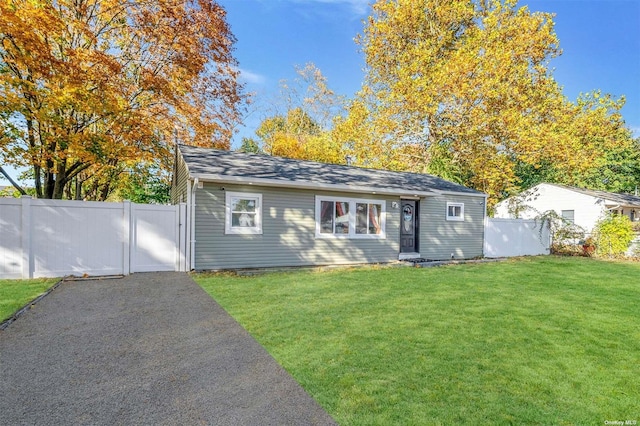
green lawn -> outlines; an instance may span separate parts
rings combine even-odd
[[[507,424],[602,425],[607,421],[640,420],[640,264],[607,262],[581,258],[538,257],[496,263],[472,264],[433,268],[381,268],[272,274],[253,277],[238,277],[231,275],[197,275],[193,277],[277,359],[341,425]]]
[[[0,279],[0,323],[12,316],[15,312],[26,304],[40,295],[56,283],[60,279],[43,279],[21,280],[12,280]]]

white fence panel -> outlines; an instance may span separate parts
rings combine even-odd
[[[180,236],[181,226],[180,206],[146,205],[132,204],[132,225],[131,272],[170,271],[181,270],[181,263],[184,263]]]
[[[509,219],[487,218],[485,222],[485,234],[484,253],[485,257],[509,257],[531,255],[544,255],[550,253],[550,232],[548,226],[541,221],[518,219]]]
[[[22,201],[19,199],[8,199],[0,199],[0,277],[11,278],[21,278],[23,265],[22,252],[22,236],[21,232],[22,224]]]
[[[124,203],[42,200],[32,200],[31,205],[33,272],[34,277],[56,277],[70,275],[115,275],[124,273],[124,260],[125,238],[123,226]]]
[[[19,199],[0,199],[0,278],[58,277],[68,275],[112,275],[146,271],[187,271],[187,262],[185,258],[186,242],[186,228],[183,224],[186,216],[186,206],[153,206],[133,204],[129,202],[117,203],[51,200],[32,200],[29,196]]]

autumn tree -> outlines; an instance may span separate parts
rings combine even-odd
[[[519,190],[526,189],[540,182],[560,183],[579,187],[617,192],[633,192],[640,182],[640,147],[622,118],[620,111],[624,103],[624,98],[615,101],[610,95],[599,96],[599,91],[589,94],[581,95],[576,103],[567,103],[563,111],[556,114],[553,122],[548,124],[533,156],[522,155],[516,158],[516,181],[519,185]]]
[[[517,164],[536,168],[546,162],[558,164],[565,175],[576,175],[588,168],[590,162],[621,143],[618,137],[624,134],[624,123],[619,116],[619,105],[609,98],[606,103],[585,99],[574,104],[566,99],[550,72],[549,61],[561,53],[551,14],[528,11],[528,7],[517,7],[516,0],[378,0],[373,5],[373,10],[358,41],[362,48],[367,63],[365,85],[350,105],[348,115],[336,125],[337,138],[350,142],[350,148],[360,164],[377,167],[435,173],[488,193],[492,204],[518,185]]]
[[[37,196],[44,198],[61,198],[66,195],[76,198],[104,199],[116,189],[122,177],[135,172],[140,167],[166,167],[170,161],[169,149],[175,140],[197,145],[227,148],[243,102],[242,86],[237,83],[238,66],[232,54],[235,40],[226,22],[224,9],[213,0],[61,0],[51,1],[7,0],[0,3],[0,157],[2,163],[31,168]]]
[[[554,122],[549,124],[543,138],[533,161],[529,161],[523,156],[517,160],[516,173],[522,188],[528,188],[541,182],[559,183],[594,189],[616,192],[632,192],[640,182],[640,148],[639,141],[633,139],[630,129],[626,126],[620,111],[624,103],[624,98],[615,99],[598,91],[580,96],[576,103],[570,103],[564,106],[563,111],[554,115]]]
[[[332,163],[345,163],[342,143],[333,138],[331,131],[334,119],[343,112],[343,99],[334,93],[328,86],[326,78],[316,66],[310,63],[302,68],[296,67],[297,78],[292,81],[282,80],[280,98],[264,108],[265,116],[255,133],[260,141],[262,151],[270,155]]]

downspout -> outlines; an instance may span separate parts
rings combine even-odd
[[[486,229],[488,224],[487,209],[487,203],[488,197],[485,193],[483,200],[484,215],[483,220],[483,226],[482,230],[483,234],[482,243],[482,255],[483,259],[485,257],[486,239]]]
[[[195,245],[196,241],[195,234],[195,197],[197,186],[200,180],[196,177],[193,182],[193,186],[187,186],[190,209],[189,218],[190,216],[190,270],[195,270]]]

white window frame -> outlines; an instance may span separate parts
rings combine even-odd
[[[326,196],[316,196],[315,211],[316,238],[331,239],[386,239],[386,200],[376,199],[368,199]],[[349,204],[349,232],[344,234],[325,233],[321,233],[321,205],[323,201],[330,202],[343,202]],[[380,224],[381,232],[378,234],[356,234],[356,203],[367,204],[376,204],[381,206],[380,217]]]
[[[255,193],[235,192],[231,192],[227,191],[225,195],[225,234],[249,234],[254,235],[263,233],[262,228],[262,194]],[[231,209],[232,201],[235,197],[237,199],[256,200],[255,226],[251,227],[241,227],[232,225],[232,213]]]
[[[575,224],[575,210],[571,209],[572,210],[566,209],[568,210],[561,210],[560,216],[565,220],[570,223],[573,224]],[[571,219],[566,216],[565,217],[565,213],[571,213],[572,218]]]
[[[464,203],[458,202],[447,202],[446,205],[446,213],[445,211],[447,221],[464,221]],[[460,207],[460,216],[453,216],[449,215],[450,206],[451,207]]]

